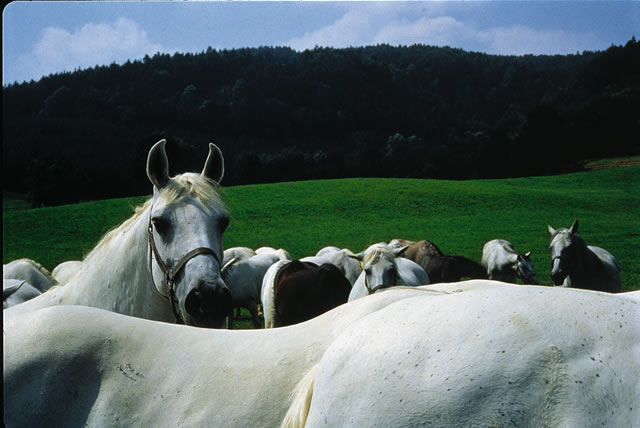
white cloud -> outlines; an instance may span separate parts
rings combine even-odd
[[[370,14],[360,10],[350,10],[342,17],[332,24],[314,31],[305,33],[302,37],[291,39],[287,44],[294,49],[299,50],[311,49],[317,46],[340,48],[365,44],[367,43],[366,37],[372,25],[370,21]]]
[[[569,33],[562,30],[538,30],[522,25],[515,25],[507,27],[499,27],[477,32],[478,38],[486,44],[486,52],[500,54],[518,55],[529,54],[566,54],[586,50],[595,45],[596,46],[600,44],[594,34],[584,33]]]
[[[344,47],[381,44],[400,45],[420,44],[453,47],[493,54],[512,55],[535,54],[563,54],[590,49],[601,44],[593,33],[574,33],[556,29],[539,29],[519,24],[486,28],[478,28],[475,24],[446,15],[443,10],[439,10],[432,7],[419,9],[410,7],[393,9],[382,7],[376,8],[355,8],[346,12],[340,19],[325,27],[306,33],[301,37],[290,40],[288,45],[298,50],[308,49],[318,46]]]
[[[64,71],[72,71],[78,68],[85,68],[113,63],[123,63],[127,61],[141,58],[147,54],[152,55],[158,52],[168,52],[162,46],[149,40],[146,32],[135,21],[125,18],[120,18],[112,23],[89,23],[72,32],[58,27],[48,27],[43,30],[39,39],[32,52],[20,58],[20,63],[34,79],[52,73]]]
[[[474,30],[468,27],[463,23],[449,16],[442,16],[433,18],[421,17],[416,20],[412,21],[406,18],[399,21],[395,21],[388,24],[378,31],[374,39],[374,43],[385,43],[395,45],[410,45],[416,43],[441,46],[448,45],[454,45],[456,41],[473,38]]]

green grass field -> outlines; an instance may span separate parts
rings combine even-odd
[[[609,250],[619,260],[624,290],[640,289],[640,222],[637,217],[640,206],[640,166],[599,170],[558,176],[499,180],[450,181],[412,179],[340,179],[228,187],[221,190],[233,219],[225,237],[225,247],[242,246],[252,247],[269,246],[287,249],[294,258],[312,255],[324,246],[333,245],[359,251],[376,242],[399,238],[415,240],[427,239],[435,243],[447,254],[460,255],[479,261],[483,244],[490,239],[501,238],[511,241],[519,252],[532,251],[532,260],[540,283],[551,284],[547,225],[568,228],[575,219],[580,220],[580,232],[586,242]],[[50,269],[62,261],[80,259],[95,245],[103,234],[133,214],[133,207],[142,203],[148,197],[138,197],[83,203],[51,208],[3,210],[3,263],[22,257],[32,258]]]

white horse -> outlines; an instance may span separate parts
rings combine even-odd
[[[475,290],[432,298],[419,296],[399,301],[359,320],[331,343],[318,365],[309,370],[298,386],[283,427],[348,426],[352,427],[473,426],[584,426],[637,427],[640,420],[640,301],[618,295],[573,289],[530,286],[511,286]]]
[[[359,254],[351,256],[361,262],[363,269],[353,287],[349,296],[349,301],[372,294],[382,289],[399,285],[416,286],[429,284],[428,276],[422,267],[416,263],[401,256],[407,247],[393,248],[383,242],[371,246]]]
[[[40,264],[33,260],[26,258],[22,258],[3,265],[3,279],[11,279],[24,280],[29,284],[34,287],[42,293],[43,293],[58,283],[49,271]]]
[[[261,323],[258,313],[258,305],[261,301],[261,294],[263,279],[269,267],[280,260],[280,256],[276,253],[265,253],[255,255],[249,258],[241,259],[233,259],[222,268],[222,277],[225,283],[230,290],[234,307],[242,307],[248,309],[251,315],[253,324],[255,328],[261,327]],[[229,328],[232,328],[232,320],[231,318]]]
[[[255,251],[250,248],[246,247],[233,247],[224,250],[223,255],[223,266],[233,259],[237,259],[237,260],[249,258],[256,255]]]
[[[481,264],[486,268],[489,279],[513,283],[519,278],[526,284],[534,285],[537,284],[537,278],[530,259],[531,251],[520,255],[511,243],[502,239],[494,239],[484,244],[483,248]]]
[[[354,285],[362,270],[360,262],[352,257],[355,254],[348,249],[341,249],[331,246],[320,249],[316,255],[302,258],[301,261],[305,261],[314,263],[319,266],[325,263],[333,264],[343,273],[352,286]]]
[[[168,162],[165,150],[165,139],[152,146],[147,159],[147,174],[154,187],[154,195],[133,216],[107,235],[85,259],[79,272],[64,286],[55,288],[23,304],[10,308],[5,312],[16,315],[47,306],[64,304],[93,306],[127,315],[161,321],[176,322],[199,326],[221,326],[232,307],[230,292],[220,277],[220,261],[222,257],[222,237],[230,219],[216,189],[224,173],[224,162],[220,150],[213,144],[209,145],[210,151],[201,174],[187,173],[170,178],[168,174]]]
[[[54,268],[51,274],[56,281],[60,284],[64,284],[68,282],[71,278],[79,272],[82,266],[82,261],[73,260],[60,263]]]
[[[293,259],[290,255],[287,250],[280,248],[281,249],[276,249],[272,247],[261,247],[257,249],[256,248],[255,253],[259,255],[264,254],[275,254],[282,260],[287,260],[291,261]]]
[[[12,279],[3,279],[3,309],[23,303],[42,294],[39,290],[24,280]]]
[[[431,423],[436,426],[635,426],[640,418],[638,376],[640,369],[640,301],[618,295],[563,288],[516,286],[485,281],[469,281],[474,287],[458,287],[468,283],[446,284],[448,291],[471,288],[463,292],[435,292],[417,288],[396,287],[344,305],[307,322],[280,329],[249,331],[207,330],[143,320],[88,307],[58,306],[31,312],[22,319],[4,317],[3,422],[7,427],[18,426],[278,426],[419,426]],[[294,391],[290,407],[287,398]]]
[[[288,398],[296,384],[309,369],[320,360],[327,346],[348,326],[364,316],[398,300],[421,294],[435,294],[413,289],[384,292],[335,309],[307,322],[284,328],[264,330],[211,330],[151,321],[82,306],[57,306],[31,312],[20,319],[5,317],[3,327],[3,419],[6,427],[53,426],[247,427],[277,427],[284,417]]]
[[[615,258],[607,251],[597,246],[587,246],[585,242],[577,233],[579,224],[576,219],[570,229],[562,228],[557,230],[548,225],[551,241],[550,246],[552,261],[552,270],[551,275],[554,285],[561,285],[565,287],[572,287],[611,292],[621,292],[621,285],[619,268]]]

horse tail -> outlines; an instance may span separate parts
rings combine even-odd
[[[275,325],[277,314],[275,308],[275,286],[277,275],[283,265],[288,264],[288,261],[280,260],[269,268],[263,279],[262,293],[261,297],[265,322],[265,328],[273,328]]]
[[[316,375],[317,365],[314,365],[298,383],[292,392],[289,400],[290,405],[281,425],[281,428],[301,428],[305,426],[309,412],[312,398],[315,379]]]

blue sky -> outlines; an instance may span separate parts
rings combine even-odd
[[[233,1],[209,2],[176,1],[154,2],[131,1],[127,2],[17,1],[7,5],[3,11],[3,85],[42,77],[47,74],[139,59],[157,52],[201,52],[210,47],[217,49],[266,46],[289,46],[297,50],[311,49],[316,46],[348,47],[385,43],[396,45],[424,44],[456,47],[468,50],[507,55],[576,53],[586,50],[603,50],[614,44],[624,44],[633,36],[640,38],[640,1],[479,1],[439,2],[433,1],[337,2],[325,1],[255,2]]]

